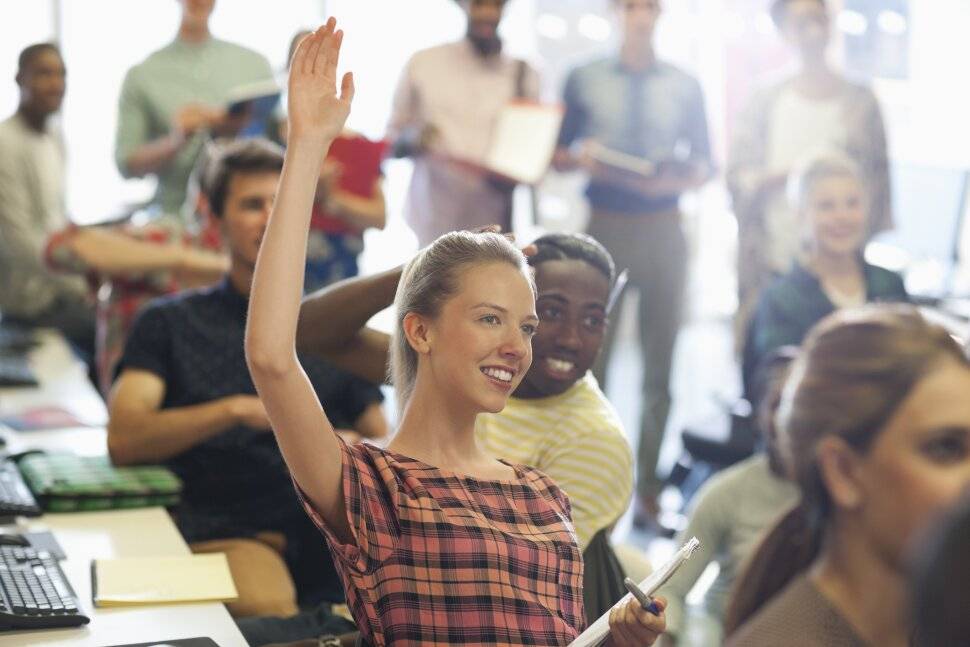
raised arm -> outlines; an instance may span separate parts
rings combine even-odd
[[[392,304],[403,268],[398,268],[370,276],[347,279],[326,287],[305,298],[300,311],[297,333],[297,346],[300,351],[316,355],[361,378],[378,384],[386,380],[391,336],[365,326],[371,317]]]
[[[308,229],[319,170],[331,142],[341,131],[349,112],[354,90],[352,75],[344,75],[339,97],[336,90],[336,72],[342,36],[333,19],[301,42],[291,64],[288,101],[289,127],[286,157],[275,202],[260,249],[252,285],[245,343],[248,366],[289,469],[314,507],[336,535],[349,542],[352,538],[344,510],[341,485],[342,463],[339,441],[296,355],[296,331],[302,293]]]

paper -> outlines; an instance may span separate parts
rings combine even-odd
[[[529,102],[513,102],[504,107],[495,124],[488,153],[483,166],[489,171],[519,183],[536,184],[549,168],[557,142],[562,119],[562,109],[557,106],[542,105]]]
[[[640,583],[638,588],[651,597],[687,560],[700,545],[696,537],[692,537],[674,556]],[[625,604],[634,597],[628,593],[608,611],[601,616],[570,644],[570,647],[594,647],[599,645],[609,636],[609,614],[612,609]]]
[[[170,603],[226,601],[236,600],[238,596],[224,552],[178,557],[117,558],[92,561],[92,595],[96,607],[111,607]]]
[[[587,145],[588,154],[595,160],[603,164],[638,175],[649,176],[655,175],[658,169],[656,164],[649,160],[609,148],[594,140]]]

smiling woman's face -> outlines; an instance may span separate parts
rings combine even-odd
[[[606,308],[610,290],[609,280],[603,273],[584,260],[546,260],[535,267],[538,294],[536,307],[541,323],[533,344],[534,359],[532,368],[516,393],[517,397],[532,398],[556,395],[566,391],[589,370],[598,355],[606,329],[607,319]]]
[[[538,324],[532,287],[522,271],[503,261],[469,266],[460,273],[457,293],[443,304],[438,316],[428,321],[428,348],[424,359],[436,389],[448,394],[448,402],[463,403],[476,412],[497,412],[503,410],[509,396],[519,384],[532,363],[532,339]]]

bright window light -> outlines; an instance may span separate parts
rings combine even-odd
[[[568,34],[569,28],[567,20],[564,17],[547,13],[545,13],[538,16],[536,20],[536,30],[539,36],[552,40],[563,40]]]
[[[577,29],[582,36],[590,40],[601,42],[607,41],[610,37],[612,30],[612,26],[608,20],[600,16],[593,14],[584,14],[578,21]]]
[[[908,25],[906,17],[902,14],[896,11],[888,10],[884,10],[878,13],[877,21],[878,27],[884,32],[891,35],[902,35],[907,31]]]
[[[767,35],[773,33],[775,28],[774,23],[770,15],[766,12],[758,14],[754,22],[756,33]]]
[[[837,26],[844,33],[851,36],[862,36],[868,29],[868,20],[864,15],[856,11],[850,10],[844,10],[838,15]]]

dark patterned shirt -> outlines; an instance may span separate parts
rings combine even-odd
[[[163,409],[195,405],[238,394],[256,394],[245,360],[244,337],[248,301],[226,279],[216,286],[164,297],[151,302],[136,319],[117,370],[129,368],[151,371],[165,382]],[[177,511],[178,526],[189,541],[248,535],[259,531],[284,529],[304,516],[293,491],[288,471],[272,432],[237,426],[201,443],[166,462],[184,480],[183,500]],[[350,427],[367,406],[381,397],[378,389],[319,360],[300,359],[329,417],[337,427]]]
[[[583,630],[582,562],[569,516],[568,497],[546,476],[530,467],[514,466],[516,480],[494,481],[461,476],[368,444],[348,446],[341,441],[344,498],[354,543],[345,545],[334,535],[305,498],[303,503],[314,522],[324,531],[335,557],[351,610],[364,639],[374,645],[567,645]]]

